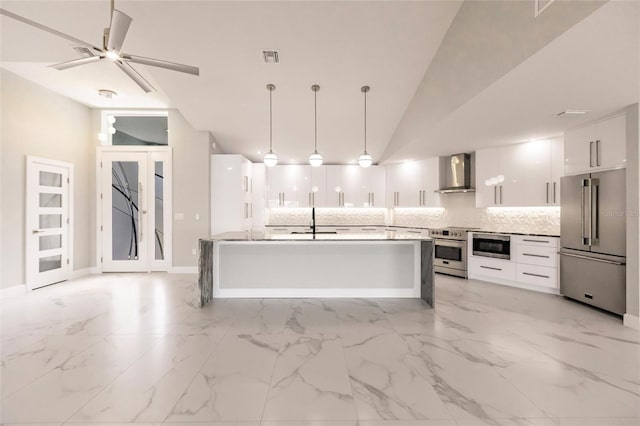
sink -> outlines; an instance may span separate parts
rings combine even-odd
[[[311,231],[293,231],[289,233],[292,234],[313,234],[313,232]],[[337,232],[335,231],[316,231],[315,235],[316,234],[337,234]]]

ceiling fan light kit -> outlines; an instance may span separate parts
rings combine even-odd
[[[194,75],[199,75],[199,68],[192,66],[161,60],[123,53],[121,49],[133,18],[114,8],[114,0],[111,0],[111,20],[109,28],[105,28],[103,34],[103,44],[102,49],[89,43],[4,9],[0,7],[0,14],[73,42],[76,46],[75,50],[84,47],[82,58],[51,65],[53,69],[62,70],[99,61],[105,59],[111,61],[117,66],[143,90],[148,93],[156,90],[151,84],[129,64],[129,62],[162,68]]]
[[[272,84],[269,84],[266,86],[269,91],[269,151],[265,155],[263,160],[266,167],[274,167],[278,162],[278,158],[276,154],[272,150],[272,92],[275,90],[276,86]]]

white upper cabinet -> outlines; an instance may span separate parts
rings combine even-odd
[[[326,166],[314,167],[308,166],[310,170],[311,182],[311,191],[309,197],[311,207],[327,207],[327,193],[326,170]]]
[[[252,198],[251,163],[245,158],[239,155],[212,155],[210,159],[211,173],[211,234],[215,235],[224,232],[249,230],[252,226]]]
[[[570,175],[624,167],[626,166],[626,124],[624,115],[619,115],[582,127],[565,132],[565,174]]]
[[[439,157],[433,157],[426,160],[406,162],[387,166],[387,175],[386,179],[387,187],[387,207],[436,207],[440,206],[440,195],[434,192],[439,188]]]
[[[517,207],[528,206],[536,206],[559,205],[560,200],[559,187],[559,180],[562,174],[562,164],[563,159],[562,150],[563,143],[562,139],[550,139],[510,145],[494,148],[483,149],[476,151],[476,207],[507,206]]]
[[[310,166],[298,165],[283,165],[267,168],[267,206],[271,208],[276,207],[309,207],[309,194],[311,191],[311,177]]]

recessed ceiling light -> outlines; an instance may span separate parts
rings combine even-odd
[[[592,110],[569,109],[556,114],[557,116],[570,115],[582,115],[586,114]]]
[[[262,53],[264,62],[267,63],[279,63],[279,52],[276,50],[263,50]]]

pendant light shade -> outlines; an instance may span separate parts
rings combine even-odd
[[[358,162],[361,167],[366,168],[372,165],[373,161],[372,155],[368,154],[366,145],[367,129],[367,94],[371,88],[368,86],[362,86],[361,91],[364,95],[364,152],[358,157]]]
[[[322,165],[323,159],[322,155],[317,152],[317,93],[320,89],[320,86],[314,84],[311,88],[314,93],[314,152],[310,155],[309,160],[309,164],[313,167],[318,167]]]
[[[278,157],[272,150],[272,93],[276,87],[272,84],[268,84],[267,88],[269,91],[269,139],[270,149],[265,155],[263,160],[266,167],[274,167],[278,162]]]

